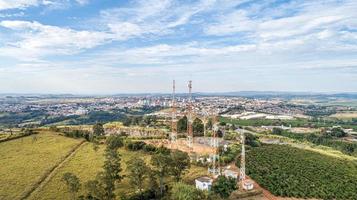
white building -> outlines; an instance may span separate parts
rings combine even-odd
[[[196,188],[202,190],[210,190],[212,186],[213,180],[211,178],[207,177],[200,177],[196,179],[195,180]]]
[[[238,172],[232,170],[226,169],[224,172],[224,176],[228,178],[229,177],[233,178],[238,179]]]
[[[242,185],[244,190],[252,190],[254,186],[252,181],[249,180],[245,180],[245,182],[244,180]]]

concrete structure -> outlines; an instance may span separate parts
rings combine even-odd
[[[252,190],[254,187],[253,182],[249,180],[245,180],[244,182],[243,180],[242,186],[244,190]]]
[[[210,190],[212,186],[213,181],[214,180],[208,177],[200,177],[196,179],[195,180],[196,188],[202,190]]]
[[[238,179],[238,172],[232,170],[226,169],[223,173],[225,177],[229,178],[227,177],[229,177],[233,178]]]

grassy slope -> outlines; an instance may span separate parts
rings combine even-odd
[[[104,147],[102,145],[97,152],[94,151],[92,146],[89,142],[81,147],[73,157],[61,168],[57,172],[52,178],[44,187],[40,189],[29,198],[30,199],[70,199],[70,195],[67,191],[65,184],[61,180],[63,174],[67,172],[71,172],[78,176],[82,183],[93,178],[100,169],[104,162],[104,158],[102,155],[104,151]],[[83,189],[80,193],[84,193]]]
[[[37,141],[33,141],[33,136],[26,137],[2,143],[0,143],[0,188],[0,199],[17,199],[25,191],[29,189],[50,169],[55,165],[75,146],[81,141],[56,135],[49,132],[45,132],[37,135]]]
[[[82,184],[89,180],[94,179],[97,172],[101,171],[104,160],[103,155],[105,146],[102,146],[96,153],[93,149],[91,144],[86,144],[77,152],[75,156],[71,158],[69,162],[67,162],[47,184],[36,193],[32,195],[30,199],[70,199],[70,196],[64,183],[61,179],[64,173],[71,172],[77,175],[80,179]],[[145,159],[148,164],[150,161],[150,155],[139,151],[134,152],[132,151],[128,151],[122,148],[118,151],[122,156],[122,162],[123,174],[126,174],[126,162],[134,157],[139,157]],[[193,166],[188,173],[184,177],[184,181],[193,183],[194,178],[203,175],[205,175],[207,171],[205,168],[197,167]],[[133,192],[135,190],[130,186],[128,178],[124,178],[119,184],[116,191],[117,195],[122,194],[128,194]],[[83,186],[79,194],[83,194],[86,192]]]

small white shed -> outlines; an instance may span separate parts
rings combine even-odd
[[[242,186],[243,184],[243,189],[246,190],[251,190],[255,187],[254,186],[253,182],[249,180],[247,180],[243,181],[243,182]]]
[[[196,188],[202,190],[210,190],[212,186],[213,180],[211,178],[207,177],[200,177],[196,179],[195,180]]]
[[[238,179],[238,172],[232,170],[226,169],[224,172],[225,177],[229,178],[227,177],[229,177],[233,178]]]

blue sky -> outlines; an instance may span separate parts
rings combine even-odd
[[[200,1],[182,0],[133,0],[129,1],[89,0],[0,0],[0,93],[51,93],[102,94],[148,92],[170,92],[172,79],[176,79],[178,91],[186,91],[188,80],[193,79],[193,90],[203,92],[256,90],[257,91],[308,91],[331,92],[357,92],[357,0],[316,0],[310,1],[266,0],[262,1],[242,0],[204,0]]]

